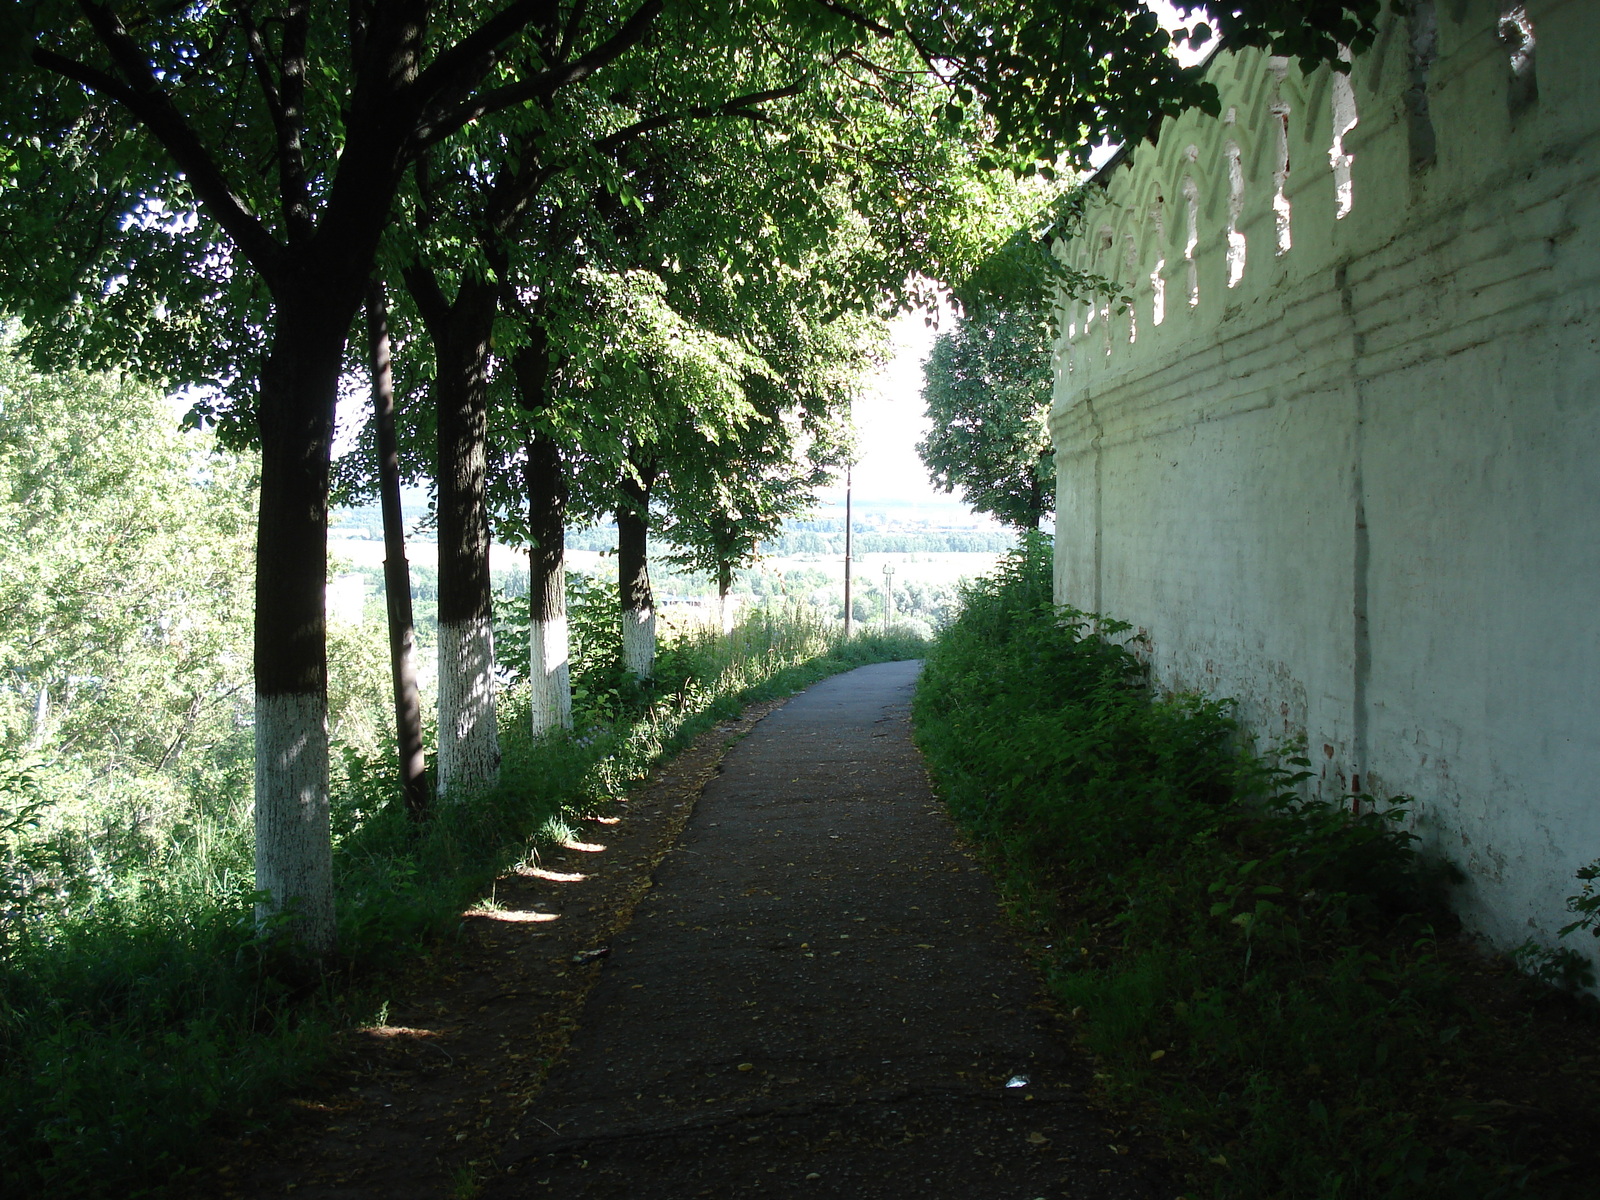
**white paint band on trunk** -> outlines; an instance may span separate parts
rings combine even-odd
[[[490,786],[498,780],[500,756],[495,711],[493,633],[489,619],[478,617],[459,622],[440,623],[438,639],[439,665],[438,706],[438,794]]]
[[[325,697],[313,694],[257,695],[255,711],[255,877],[257,890],[271,895],[271,902],[257,906],[257,921],[264,921],[286,909],[296,914],[290,934],[316,953],[332,950],[336,936],[333,902],[329,802],[327,710]]]
[[[532,733],[536,737],[555,728],[572,728],[568,622],[563,614],[545,621],[533,621],[530,631],[530,700]]]
[[[624,669],[638,678],[648,678],[652,675],[656,649],[656,616],[653,608],[623,610],[621,624]]]

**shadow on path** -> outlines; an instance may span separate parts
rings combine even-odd
[[[988,875],[957,845],[953,827],[931,794],[907,720],[916,662],[865,667],[818,684],[771,715],[728,754],[600,975],[573,1042],[498,1160],[503,1169],[480,1194],[500,1198],[548,1195],[676,1200],[680,1197],[1170,1197],[1171,1192],[1078,1097],[1085,1077],[1003,924]]]

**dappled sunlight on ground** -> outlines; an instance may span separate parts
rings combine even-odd
[[[559,872],[540,867],[523,865],[516,868],[516,873],[524,877],[536,878],[551,882],[581,882],[589,878],[588,874],[573,872]]]
[[[474,909],[461,914],[466,918],[479,918],[512,923],[542,923],[560,920],[559,914],[531,911]]]
[[[395,1038],[426,1038],[439,1036],[439,1031],[430,1029],[404,1026],[380,1025],[366,1028],[363,1032],[369,1036],[388,1039]]]

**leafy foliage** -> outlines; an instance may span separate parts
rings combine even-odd
[[[960,489],[966,504],[1020,529],[1036,529],[1053,510],[1054,461],[1046,422],[1051,398],[1049,330],[1039,318],[1025,309],[995,309],[960,319],[953,331],[939,335],[927,362],[922,394],[931,428],[916,448],[935,484],[948,492]]]
[[[969,589],[962,614],[929,655],[914,707],[918,731],[941,791],[992,856],[1037,939],[1050,986],[1096,1056],[1108,1097],[1168,1137],[1193,1197],[1334,1196],[1352,1199],[1586,1195],[1593,1182],[1566,1171],[1531,1126],[1503,1128],[1487,1096],[1461,1074],[1483,1060],[1515,1073],[1520,1054],[1551,1051],[1471,1006],[1433,932],[1452,921],[1439,896],[1448,869],[1416,855],[1403,801],[1339,803],[1304,798],[1304,760],[1267,764],[1241,748],[1227,702],[1152,689],[1128,625],[1051,604],[1048,544],[1032,536],[996,576]]]
[[[959,119],[966,106],[979,106],[993,123],[1000,144],[1026,147],[1048,163],[1066,152],[1086,163],[1090,150],[1103,139],[1128,143],[1141,139],[1158,117],[1193,105],[1217,114],[1217,94],[1198,68],[1181,68],[1168,53],[1172,40],[1148,8],[1115,0],[1038,0],[975,6],[938,1],[907,6],[908,31],[952,85],[951,119]],[[1224,46],[1262,45],[1310,65],[1338,58],[1341,45],[1364,48],[1372,42],[1381,0],[1239,0],[1230,4],[1196,3],[1197,16],[1211,15]],[[1195,45],[1208,41],[1213,29],[1199,20],[1176,36]]]
[[[250,537],[254,513],[254,463],[216,450],[210,439],[178,431],[176,418],[153,391],[120,377],[81,373],[37,374],[18,360],[13,332],[0,334],[0,540],[7,550],[0,566],[0,749],[51,758],[46,791],[64,799],[92,778],[110,775],[131,795],[153,805],[199,773],[233,769],[248,725]]]

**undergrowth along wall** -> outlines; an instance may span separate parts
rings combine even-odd
[[[915,726],[938,790],[989,861],[1031,939],[1051,990],[1096,1063],[1097,1086],[1125,1121],[1161,1135],[1189,1200],[1261,1200],[1266,1197],[1390,1200],[1520,1197],[1575,1200],[1591,1195],[1596,1164],[1580,1133],[1600,1118],[1591,1082],[1567,1072],[1577,1042],[1525,1020],[1540,1002],[1512,974],[1511,1015],[1483,1003],[1482,962],[1450,940],[1449,874],[1417,851],[1401,799],[1301,796],[1305,760],[1270,764],[1248,751],[1226,701],[1152,687],[1138,637],[1126,623],[1051,604],[1049,546],[1036,538],[994,577],[967,590],[965,611],[928,654],[914,703]]]

